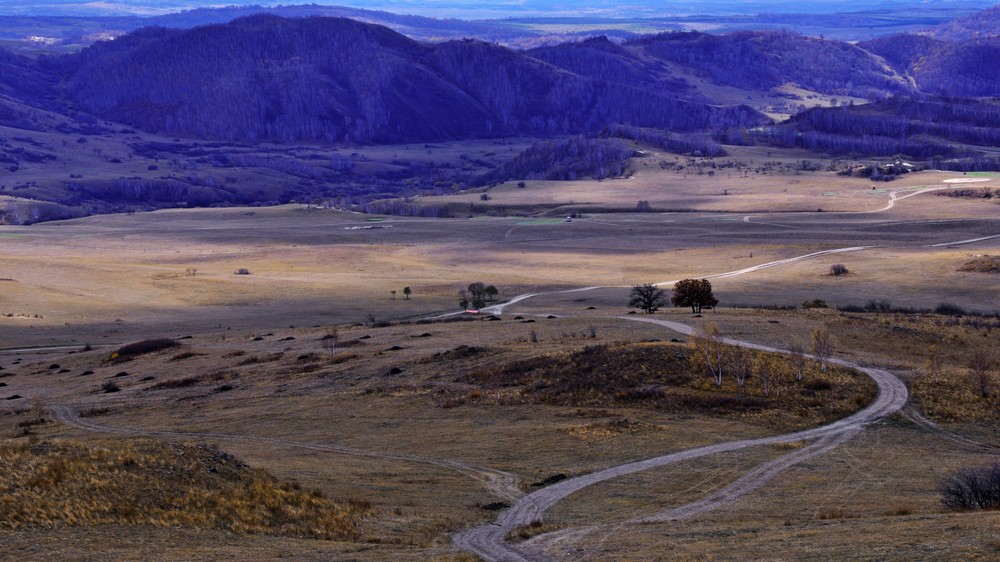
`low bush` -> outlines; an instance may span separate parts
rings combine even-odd
[[[990,273],[995,274],[1000,273],[1000,256],[995,256],[983,255],[975,258],[965,263],[957,269],[961,272],[967,272]]]
[[[111,354],[110,360],[116,362],[128,361],[140,355],[151,353],[179,346],[180,344],[173,339],[165,338],[158,338],[139,341],[123,346]]]
[[[942,503],[948,508],[957,510],[980,509],[1000,509],[1000,463],[995,462],[991,466],[960,469],[945,479],[940,488]]]
[[[951,303],[942,302],[933,310],[937,314],[946,315],[961,316],[967,314],[967,311],[962,307]]]

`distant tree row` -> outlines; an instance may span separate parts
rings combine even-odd
[[[624,174],[628,167],[628,161],[635,153],[623,141],[610,139],[592,139],[579,136],[568,139],[536,143],[513,159],[494,170],[487,173],[478,180],[479,185],[493,184],[515,179],[524,180],[535,179],[563,181],[581,179],[589,176],[599,180],[610,177],[618,177]]]

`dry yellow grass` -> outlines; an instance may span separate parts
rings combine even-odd
[[[591,344],[632,347],[677,336],[657,327],[610,318],[626,314],[628,285],[729,271],[833,247],[880,246],[712,281],[723,304],[787,305],[818,298],[838,305],[888,299],[894,306],[933,307],[944,301],[982,311],[1000,308],[995,277],[956,271],[977,254],[996,252],[997,238],[952,248],[927,245],[993,235],[996,203],[918,195],[881,214],[754,214],[766,210],[871,210],[888,198],[864,182],[814,174],[733,178],[663,173],[650,162],[630,180],[563,186],[500,187],[491,204],[538,196],[546,206],[591,196],[597,205],[634,205],[638,198],[717,213],[592,215],[572,222],[518,218],[427,220],[390,217],[376,224],[364,216],[298,207],[161,212],[0,229],[0,347],[69,346],[45,351],[0,351],[0,398],[21,397],[0,402],[0,434],[26,451],[30,439],[56,440],[58,457],[98,458],[93,451],[126,447],[79,428],[37,422],[43,404],[70,404],[99,426],[174,433],[156,438],[194,448],[206,438],[272,474],[335,498],[365,498],[374,507],[346,543],[107,523],[86,528],[26,526],[0,530],[5,552],[53,551],[54,559],[121,558],[166,559],[270,558],[387,560],[463,559],[451,551],[450,533],[497,515],[482,507],[503,500],[468,473],[406,456],[447,460],[509,472],[523,491],[558,474],[573,476],[634,460],[725,440],[774,434],[786,423],[775,406],[765,415],[717,415],[698,410],[611,401],[548,403],[524,399],[523,389],[469,383],[468,377],[533,357],[569,357]],[[941,513],[936,483],[950,469],[989,460],[980,450],[894,418],[863,433],[847,446],[801,464],[737,504],[680,524],[607,528],[556,554],[573,559],[738,558],[886,558],[996,556],[990,515]],[[662,311],[658,316],[692,323],[717,322],[726,335],[781,347],[821,326],[832,333],[837,355],[908,375],[915,405],[949,430],[988,443],[995,441],[996,397],[976,399],[966,366],[969,352],[993,346],[997,331],[941,316],[720,308],[693,319],[686,310]],[[697,498],[731,482],[751,466],[788,451],[780,446],[663,470],[589,490],[555,509],[555,527],[604,522]],[[586,285],[618,285],[596,291],[548,295],[516,304],[498,321],[371,326],[369,320],[410,319],[457,309],[457,290],[478,279],[499,286],[503,296]],[[113,365],[106,360],[120,345],[150,337],[183,337],[181,346]],[[923,371],[931,343],[947,350],[940,383],[932,383]],[[877,188],[941,184],[947,174],[922,174]],[[793,160],[802,156],[747,149],[741,158]],[[339,346],[332,358],[320,339],[338,324]],[[831,411],[842,413],[861,406],[849,392]],[[404,455],[389,458],[352,455],[336,447]],[[851,275],[827,276],[832,263],[845,263]],[[831,417],[806,415],[795,424],[818,423]],[[215,526],[208,517],[193,516],[195,526]],[[414,289],[410,301],[389,290]],[[188,506],[212,503],[196,493]],[[949,527],[966,537],[956,547]],[[374,224],[393,228],[346,230]],[[487,350],[463,355],[462,346]],[[260,501],[249,489],[243,499]]]
[[[370,507],[361,501],[337,503],[293,485],[278,482],[264,471],[251,469],[232,456],[212,447],[141,441],[123,441],[83,445],[59,440],[0,446],[0,527],[11,529],[27,527],[126,525],[183,526],[202,529],[222,529],[238,533],[267,534],[333,540],[358,540],[360,520],[371,513]]]

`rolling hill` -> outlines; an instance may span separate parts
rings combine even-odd
[[[751,126],[766,121],[760,114],[746,107],[718,107],[701,102],[682,100],[655,84],[631,84],[580,75],[552,65],[523,52],[473,40],[426,44],[414,41],[383,27],[337,18],[288,19],[265,15],[239,19],[232,23],[183,31],[149,28],[57,60],[50,68],[64,77],[67,95],[86,112],[155,132],[225,140],[303,140],[327,142],[420,142],[446,139],[577,133],[591,131],[619,122],[677,130],[707,129],[718,125]]]
[[[970,145],[994,144],[993,125],[949,121],[935,100],[917,110],[899,100],[920,100],[926,95],[990,96],[1000,92],[995,70],[995,39],[955,42],[905,34],[854,45],[781,31],[744,31],[718,35],[690,32],[650,35],[618,44],[603,37],[522,51],[474,39],[433,43],[418,42],[386,27],[343,18],[286,18],[265,14],[190,29],[145,28],[72,54],[32,58],[0,51],[0,159],[6,174],[0,190],[21,200],[49,201],[63,206],[57,215],[168,206],[246,204],[341,198],[364,202],[379,198],[451,191],[516,178],[506,172],[527,162],[545,162],[551,152],[598,151],[596,170],[623,170],[618,145],[579,139],[530,151],[526,137],[621,137],[689,154],[722,155],[723,145],[762,142],[839,154],[968,157]],[[373,161],[336,151],[338,147],[477,141],[502,144],[516,138],[519,148],[500,151],[481,146],[440,157],[398,158],[391,149]],[[790,123],[776,127],[760,110],[778,117],[802,114]],[[962,109],[974,118],[992,111],[988,104]],[[907,124],[915,111],[938,116]],[[552,170],[531,169],[530,177],[550,177]],[[840,108],[802,113],[812,106]]]

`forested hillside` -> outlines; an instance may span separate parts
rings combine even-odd
[[[869,99],[880,99],[894,94],[912,91],[911,87],[902,76],[862,49],[844,42],[823,40],[782,31],[749,31],[732,33],[720,36],[694,32],[661,34],[639,38],[626,44],[650,56],[678,64],[716,83],[750,89],[769,89],[789,81],[819,92],[847,95]]]
[[[1000,6],[994,6],[937,26],[931,32],[936,39],[961,42],[966,40],[1000,36]]]
[[[340,18],[285,18],[263,14],[188,30],[146,28],[112,41],[100,42],[76,54],[33,61],[4,53],[0,94],[35,107],[74,106],[86,114],[156,133],[226,141],[299,141],[347,144],[421,142],[455,139],[586,134],[621,125],[681,132],[739,130],[767,123],[767,119],[748,106],[732,105],[739,90],[789,100],[794,112],[818,103],[782,91],[789,85],[822,96],[878,101],[900,95],[986,96],[1000,94],[1000,38],[953,43],[925,36],[899,35],[855,45],[778,31],[751,31],[717,35],[692,32],[651,35],[620,44],[601,38],[524,51],[475,40],[422,44],[381,26]],[[0,118],[24,122],[12,103],[6,103]],[[713,89],[728,88],[728,104],[719,104]]]
[[[901,73],[909,75],[921,92],[957,97],[1000,96],[1000,36],[988,37],[957,42],[943,41],[921,35],[896,35],[865,42],[861,46],[882,57]]]
[[[322,17],[288,18],[262,14],[186,30],[149,27],[69,55],[29,58],[0,50],[0,191],[23,201],[46,201],[63,206],[62,214],[165,206],[247,204],[341,198],[356,203],[399,196],[448,192],[512,179],[602,177],[623,174],[632,148],[618,138],[694,156],[724,156],[727,144],[758,143],[862,158],[903,156],[939,167],[982,169],[1000,167],[990,152],[1000,141],[1000,79],[1000,38],[984,37],[956,42],[925,35],[895,35],[855,45],[778,31],[743,31],[720,35],[686,32],[645,36],[619,44],[602,37],[523,51],[475,39],[423,44],[382,26],[347,19]],[[432,155],[434,142],[478,140],[488,146],[438,158]],[[398,158],[392,149],[370,161],[360,153],[360,146],[414,144],[421,153]],[[777,124],[756,109],[791,120]]]
[[[754,135],[755,141],[785,146],[796,146],[835,155],[878,156],[900,156],[929,162],[934,168],[995,169],[999,163],[993,158],[984,158],[975,147],[1000,145],[1000,104],[992,101],[963,100],[951,98],[895,98],[867,105],[833,108],[818,108],[807,111],[776,127],[759,129]]]
[[[562,70],[520,51],[472,40],[429,45],[413,41],[385,28],[338,18],[287,19],[264,15],[240,19],[231,24],[180,31],[150,28],[58,60],[54,66],[65,75],[68,95],[87,112],[150,131],[226,140],[302,140],[349,143],[386,143],[517,135],[585,133],[619,122],[677,130],[705,129],[720,126],[752,126],[765,120],[749,107],[721,108],[675,98],[656,83],[644,85],[603,80]]]

